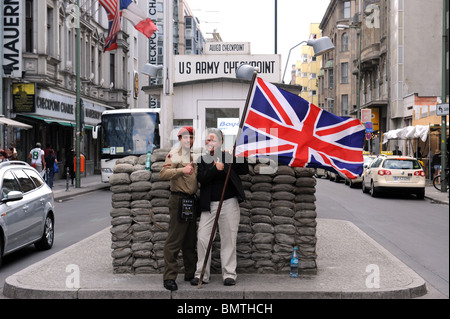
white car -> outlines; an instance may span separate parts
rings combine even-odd
[[[363,173],[362,190],[364,193],[369,192],[374,197],[383,192],[416,194],[419,199],[423,199],[425,195],[425,174],[421,165],[418,160],[412,157],[392,155],[394,156],[387,156],[381,155],[373,161]]]
[[[44,250],[50,249],[53,245],[54,239],[55,206],[53,193],[49,186],[45,183],[38,171],[26,163],[19,161],[12,161],[0,163],[0,266],[2,261],[2,256],[6,255],[29,245],[34,244],[37,249]]]
[[[363,155],[363,161],[364,159],[363,168],[363,172],[361,175],[354,179],[350,179],[346,177],[345,182],[347,184],[352,188],[356,187],[361,185],[362,181],[362,177],[364,172],[374,159],[378,158],[377,157],[376,155]]]

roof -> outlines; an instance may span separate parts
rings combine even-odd
[[[182,82],[178,82],[173,84],[174,88],[179,87],[191,85],[195,85],[207,83],[221,83],[225,82],[246,84],[250,84],[252,82],[248,80],[239,79],[235,78],[219,77],[221,78],[195,80]],[[299,94],[302,89],[302,85],[291,85],[280,83],[271,83],[282,89],[295,94]],[[143,85],[142,89],[146,94],[153,95],[159,95],[161,90],[163,89],[163,84],[144,86]]]

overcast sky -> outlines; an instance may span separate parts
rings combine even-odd
[[[251,42],[251,54],[275,54],[275,27],[274,20],[275,0],[187,0],[188,4],[195,15],[200,19],[202,32],[207,38],[212,37],[207,33],[217,29],[224,42]],[[289,50],[300,42],[308,39],[309,33],[309,27],[311,23],[320,23],[327,8],[330,0],[278,0],[278,44],[277,53],[282,55],[282,72],[283,72]],[[301,48],[299,47],[292,51],[289,65],[300,59]]]

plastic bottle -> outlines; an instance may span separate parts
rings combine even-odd
[[[298,276],[298,272],[299,260],[297,251],[297,247],[294,247],[293,250],[291,257],[290,266],[290,277],[295,278],[299,277]]]
[[[148,151],[145,163],[145,170],[149,170],[150,172],[151,162],[151,151]]]

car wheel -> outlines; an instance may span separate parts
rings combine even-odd
[[[39,241],[35,243],[35,247],[40,250],[46,250],[50,249],[53,245],[54,237],[54,224],[53,220],[51,216],[47,216],[45,222],[43,235]]]
[[[378,194],[376,190],[375,189],[373,181],[371,183],[370,191],[370,195],[373,197],[377,197]]]
[[[365,185],[365,181],[363,179],[362,184],[362,191],[363,193],[367,193],[368,191]]]

